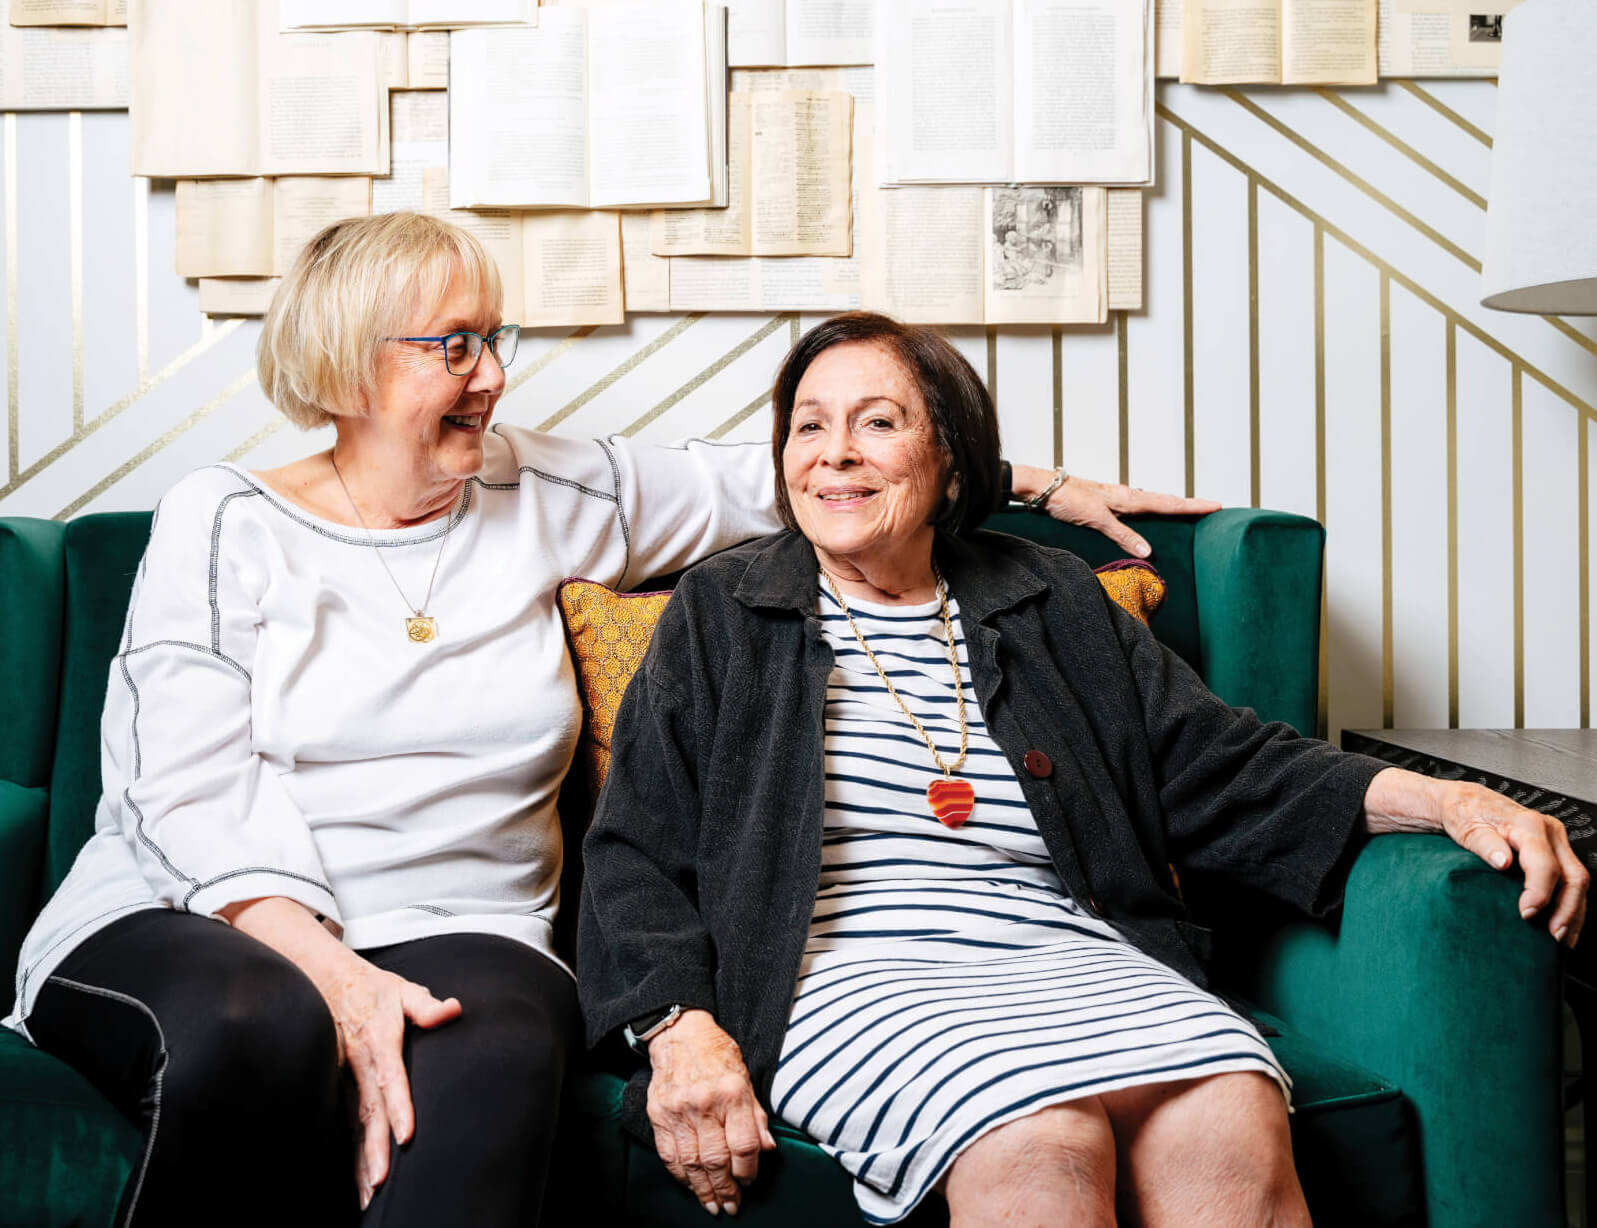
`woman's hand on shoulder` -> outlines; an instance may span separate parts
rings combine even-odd
[[[1590,874],[1572,847],[1562,821],[1528,809],[1486,786],[1460,781],[1443,781],[1398,768],[1385,768],[1374,776],[1365,797],[1366,827],[1373,833],[1404,831],[1441,831],[1498,870],[1508,870],[1517,859],[1524,882],[1519,901],[1520,915],[1527,920],[1543,913],[1552,938],[1573,948],[1584,925]]]
[[[710,1214],[736,1214],[740,1205],[741,1185],[756,1177],[760,1152],[776,1147],[764,1108],[759,1104],[739,1047],[706,1010],[691,1009],[648,1043],[648,1056],[653,1072],[646,1106],[659,1155],[674,1178],[688,1186]]]
[[[1124,514],[1205,515],[1221,509],[1219,502],[1146,491],[1120,483],[1105,483],[1072,474],[1049,497],[1045,508],[1054,519],[1095,529],[1135,556],[1141,558],[1149,557],[1151,550],[1146,540],[1119,520]],[[1017,464],[1012,466],[1014,496],[1022,501],[1041,492],[1052,482],[1055,471]]]

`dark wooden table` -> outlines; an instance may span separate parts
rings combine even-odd
[[[1342,746],[1433,777],[1484,784],[1527,807],[1559,818],[1565,824],[1573,847],[1597,880],[1597,730],[1428,729],[1384,730],[1343,730]],[[1597,1071],[1597,940],[1586,934],[1566,962],[1565,995],[1580,1033],[1584,1071],[1571,1077],[1566,1086],[1566,1106],[1583,1105],[1586,1197],[1589,1208],[1597,1196],[1597,1100],[1586,1074]]]

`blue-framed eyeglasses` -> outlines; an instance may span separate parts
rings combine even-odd
[[[498,365],[503,369],[508,367],[514,359],[519,343],[520,326],[516,324],[504,324],[486,337],[474,331],[457,331],[439,336],[413,336],[385,337],[384,341],[423,342],[438,343],[441,347],[446,368],[451,374],[461,377],[471,376],[477,366],[485,345],[491,350]]]

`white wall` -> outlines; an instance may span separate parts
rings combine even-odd
[[[1396,83],[1352,91],[1159,87],[1160,186],[1147,199],[1147,308],[1099,328],[956,330],[955,339],[998,389],[1008,454],[1097,476],[1319,515],[1328,525],[1327,727],[1589,725],[1594,582],[1591,562],[1597,350],[1593,323],[1504,315],[1479,308],[1479,271],[1495,85],[1479,82]],[[323,445],[282,424],[252,381],[255,323],[202,319],[192,287],[173,276],[172,185],[129,179],[125,115],[6,115],[2,126],[7,426],[0,515],[56,516],[150,506],[182,472],[222,456],[265,467]],[[621,328],[546,331],[524,340],[500,418],[585,435],[764,437],[768,380],[807,317],[637,316]]]

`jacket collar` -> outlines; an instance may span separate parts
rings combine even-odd
[[[969,538],[938,532],[934,549],[935,557],[966,618],[979,622],[1047,589],[1047,583],[1004,548],[1005,537],[981,531]],[[748,607],[787,609],[806,615],[813,613],[818,597],[818,565],[812,544],[798,532],[788,531],[760,542],[734,590],[734,597]]]

